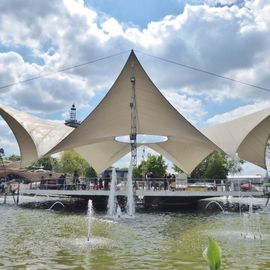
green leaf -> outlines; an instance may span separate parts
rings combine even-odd
[[[221,249],[217,242],[214,239],[210,238],[209,239],[209,243],[207,248],[205,249],[203,253],[203,257],[205,258],[209,265],[211,270],[218,270],[220,269],[221,261]]]

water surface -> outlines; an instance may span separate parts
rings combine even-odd
[[[208,243],[208,236],[215,238],[220,245],[223,253],[222,269],[270,269],[270,213],[267,208],[252,217],[249,230],[258,236],[256,240],[251,237],[244,238],[243,231],[247,230],[244,223],[250,222],[238,213],[205,212],[201,211],[137,213],[134,218],[123,218],[114,221],[105,219],[106,213],[96,213],[91,225],[91,241],[87,244],[87,224],[86,211],[79,213],[53,212],[42,209],[32,209],[0,204],[0,269],[123,269],[181,269],[185,270],[194,269],[208,269],[202,254]],[[258,224],[260,228],[255,228]]]

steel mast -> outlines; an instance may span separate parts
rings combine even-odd
[[[132,167],[136,167],[137,165],[137,125],[136,106],[136,101],[135,84],[136,80],[135,75],[134,64],[134,60],[132,60],[131,67],[131,74],[130,78],[131,86],[131,100],[130,104],[131,114],[131,129],[130,136],[131,156],[131,165]]]

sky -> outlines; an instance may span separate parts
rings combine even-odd
[[[77,109],[77,118],[82,121],[95,107],[107,93],[123,67],[131,50],[134,49],[139,60],[154,83],[177,110],[199,129],[204,127],[227,121],[270,106],[270,2],[266,0],[143,0],[132,1],[120,0],[58,0],[54,1],[18,0],[1,0],[0,8],[0,103],[35,115],[44,119],[64,121],[68,116],[70,106],[75,102]],[[7,155],[20,153],[15,139],[5,122],[0,118],[0,142]],[[182,66],[163,61],[159,58],[204,70],[267,89],[263,90],[216,77],[189,69]],[[262,169],[245,163],[243,174],[264,173]],[[59,70],[88,62],[95,62],[61,72]],[[16,83],[38,76],[42,78],[24,83]],[[127,155],[117,165],[122,166],[129,160]]]

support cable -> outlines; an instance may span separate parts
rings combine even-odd
[[[138,51],[136,50],[137,52],[145,55],[159,60],[165,62],[176,65],[195,71],[207,74],[211,76],[214,76],[222,79],[227,80],[244,85],[255,88],[261,90],[265,91],[270,92],[270,89],[253,84],[252,84],[235,79],[225,76],[209,71],[185,64],[168,59],[167,59],[149,54],[144,52]]]
[[[130,51],[131,50],[128,50],[104,57],[89,61],[69,67],[63,68],[53,72],[49,72],[45,74],[29,78],[24,80],[20,80],[6,85],[0,86],[0,90],[3,89],[11,87],[19,84],[26,83],[52,75],[66,71],[78,68],[84,66],[88,65],[104,60],[115,57],[121,55]]]

